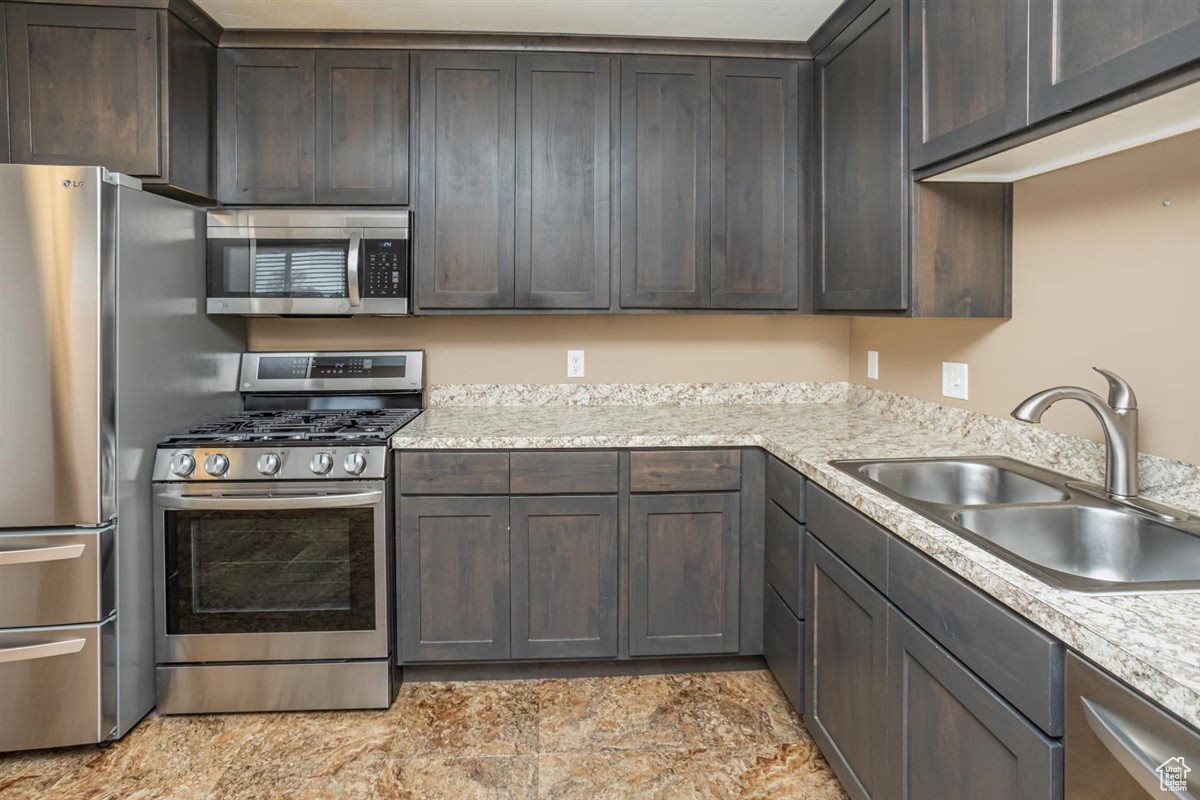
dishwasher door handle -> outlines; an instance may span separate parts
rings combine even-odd
[[[1169,745],[1155,734],[1120,717],[1094,701],[1082,696],[1079,699],[1087,725],[1117,762],[1122,766],[1135,782],[1152,797],[1170,797],[1179,800],[1198,800],[1190,791],[1165,791],[1161,788],[1158,767],[1180,753],[1169,753]]]

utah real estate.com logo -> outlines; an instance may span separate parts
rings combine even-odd
[[[1160,781],[1160,787],[1161,791],[1178,792],[1188,792],[1188,774],[1192,769],[1186,765],[1185,759],[1180,755],[1167,760],[1156,768]]]

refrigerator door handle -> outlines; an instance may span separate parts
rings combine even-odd
[[[84,637],[66,640],[29,645],[0,648],[0,664],[45,658],[76,653],[82,650],[87,641]]]
[[[0,566],[5,566],[75,559],[81,557],[85,550],[85,545],[81,543],[12,550],[0,550]]]

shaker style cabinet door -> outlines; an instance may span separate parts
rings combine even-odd
[[[739,645],[739,552],[740,546],[739,497],[737,493],[634,495],[630,497],[629,557],[630,561],[629,651],[631,655],[681,655],[737,652]]]
[[[887,616],[888,602],[859,575],[809,534],[806,539],[806,665],[805,672],[807,727],[850,797],[856,800],[890,800],[890,774],[887,759]]]
[[[220,49],[218,59],[218,200],[231,204],[311,204],[314,199],[314,88],[315,50]]]
[[[711,109],[711,307],[733,309],[797,309],[800,296],[800,107],[807,117],[811,102],[811,64],[779,60],[721,59],[711,61],[712,100]]]
[[[902,140],[900,55],[902,16],[899,0],[877,0],[815,58],[818,125],[819,214],[817,224],[815,308],[820,311],[877,310],[905,310],[908,304],[908,260],[906,243],[908,172],[902,156]]]
[[[318,204],[407,204],[409,199],[409,58],[405,52],[358,50],[317,50],[315,65],[316,144],[315,167],[315,199]]]
[[[515,168],[515,55],[478,52],[423,52],[419,60],[419,170],[416,203],[416,280],[418,309],[479,309],[512,308],[514,304]]]
[[[509,658],[509,548],[508,521],[509,501],[508,497],[406,497],[400,499],[398,593],[401,658],[406,662],[428,661],[502,660]]]
[[[704,58],[631,56],[622,58],[620,301],[625,308],[707,308],[710,296],[709,251],[709,123],[710,101],[709,60]]]
[[[617,658],[618,504],[617,496],[545,496],[541,497],[515,497],[511,499],[512,658]]]
[[[899,800],[929,800],[946,797],[967,798],[974,800],[1055,800],[1063,795],[1063,743],[1045,736],[994,691],[895,609],[888,609],[889,694],[890,762],[896,767],[890,783],[898,786]]]
[[[606,56],[562,54],[517,55],[516,70],[516,307],[525,308],[607,309],[611,306],[610,283],[611,255],[610,197],[613,190],[611,168],[611,129],[613,118],[612,59]]]
[[[102,165],[109,169],[139,176],[159,176],[161,169],[161,77],[160,16],[155,10],[21,3],[7,3],[0,13],[6,12],[6,43],[9,77],[9,131],[11,158],[15,163]]]
[[[911,163],[915,169],[999,138],[1023,127],[1026,123],[1027,73],[1028,0],[990,0],[986,2],[963,2],[959,0],[910,0],[908,6],[909,90],[909,138]]]
[[[1029,103],[1031,122],[1039,121],[1067,111],[1200,59],[1200,5],[1192,0],[1121,0],[1117,2],[1095,2],[1091,0],[1030,0]]]

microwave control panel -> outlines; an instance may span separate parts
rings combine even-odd
[[[361,293],[364,298],[404,298],[408,296],[408,278],[409,260],[408,239],[366,239],[363,244],[363,262],[361,284]]]

